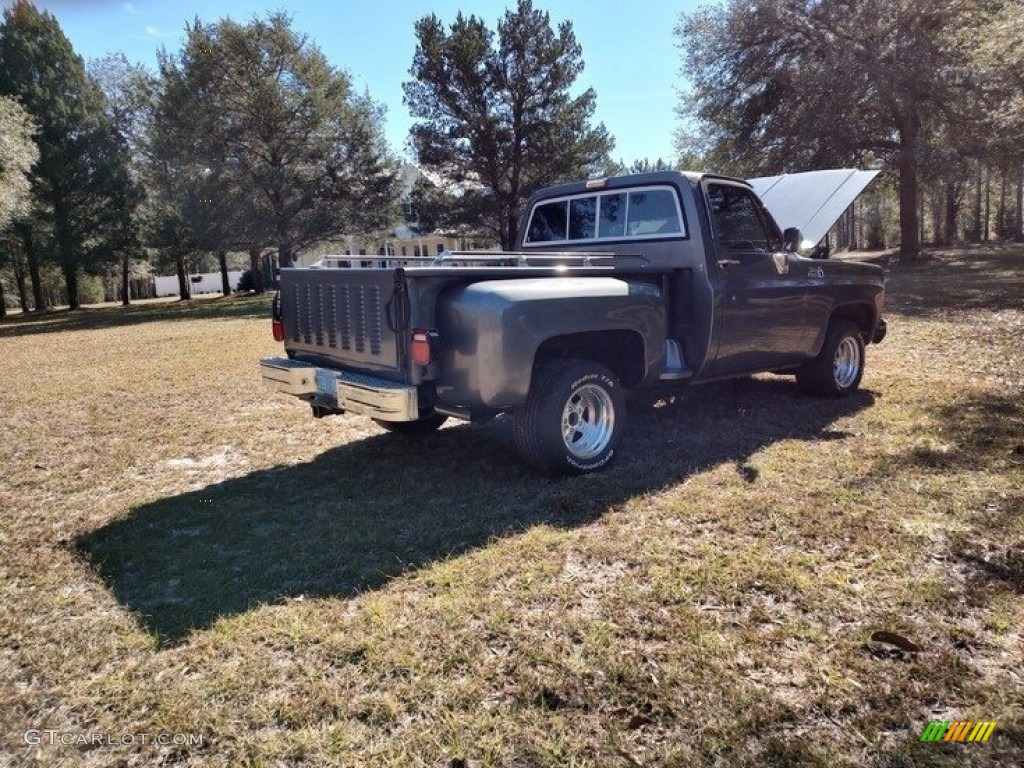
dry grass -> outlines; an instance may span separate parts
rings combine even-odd
[[[769,377],[631,401],[631,432],[616,467],[598,476],[552,481],[532,475],[513,458],[509,425],[453,426],[417,443],[395,439],[363,419],[313,420],[295,400],[270,396],[259,383],[255,360],[274,351],[264,299],[221,299],[15,318],[0,324],[3,355],[0,598],[0,764],[53,765],[632,765],[1011,766],[1024,760],[1022,624],[1024,617],[1024,252],[991,250],[946,252],[925,265],[895,267],[889,279],[890,338],[872,350],[863,393],[846,401],[807,400],[789,380]],[[51,729],[72,734],[199,733],[202,746],[26,746],[26,729]],[[930,719],[993,719],[1000,722],[988,744],[921,744],[919,734]],[[870,640],[875,630],[897,631],[922,647],[913,654]]]

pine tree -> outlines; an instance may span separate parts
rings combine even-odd
[[[162,131],[179,136],[184,154],[180,166],[209,194],[201,239],[214,250],[243,244],[253,249],[275,244],[280,266],[290,266],[297,249],[345,232],[373,230],[393,222],[397,181],[380,129],[381,108],[368,97],[354,95],[347,75],[334,69],[315,45],[291,29],[288,15],[277,13],[244,25],[227,19],[212,24],[190,23],[185,48],[177,58],[165,57],[161,65],[163,95],[157,112]]]
[[[437,220],[453,220],[474,229],[489,229],[507,249],[513,245],[524,200],[536,189],[557,182],[583,178],[606,165],[613,141],[603,125],[590,125],[597,101],[592,88],[574,97],[570,91],[583,69],[582,51],[567,20],[553,30],[548,13],[534,9],[530,0],[522,0],[499,21],[496,36],[479,17],[458,15],[448,31],[436,15],[425,17],[416,22],[417,47],[410,72],[414,79],[404,84],[405,100],[417,122],[412,128],[412,139],[419,164],[457,188],[457,194],[448,194],[449,214]]]
[[[38,125],[37,142],[41,154],[33,175],[33,192],[37,213],[52,230],[56,254],[62,270],[71,309],[79,308],[78,281],[80,268],[98,253],[89,247],[102,225],[98,219],[105,214],[104,203],[117,174],[117,155],[111,152],[112,129],[104,114],[105,100],[96,83],[86,75],[84,66],[51,13],[41,12],[25,0],[17,0],[5,12],[0,31],[0,93],[15,97]],[[40,254],[34,247],[29,256],[38,262]]]

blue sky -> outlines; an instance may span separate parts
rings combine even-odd
[[[36,4],[55,15],[78,54],[89,60],[120,50],[131,60],[155,68],[157,49],[162,46],[175,53],[180,47],[185,22],[197,16],[207,22],[226,16],[243,21],[274,10],[285,10],[293,16],[293,27],[315,41],[334,65],[349,72],[358,90],[368,89],[372,96],[387,107],[386,136],[394,149],[403,154],[411,120],[402,101],[401,83],[407,78],[415,46],[413,22],[433,12],[449,24],[459,10],[482,17],[491,29],[513,0],[293,0],[287,3],[265,0],[36,0]],[[674,158],[673,134],[679,123],[675,113],[681,59],[672,33],[680,12],[698,6],[697,0],[534,0],[535,7],[549,11],[553,24],[571,19],[587,66],[578,83],[597,92],[597,120],[605,123],[617,141],[613,157],[629,162],[642,158]]]

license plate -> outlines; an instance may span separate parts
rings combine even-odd
[[[316,374],[316,382],[317,392],[320,397],[334,401],[337,399],[337,380],[335,375],[329,371],[318,370]]]

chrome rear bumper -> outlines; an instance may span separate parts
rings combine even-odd
[[[369,375],[322,367],[285,358],[272,357],[261,359],[260,364],[263,381],[275,391],[295,396],[317,406],[355,413],[387,421],[416,421],[419,417],[418,394],[416,387]]]

